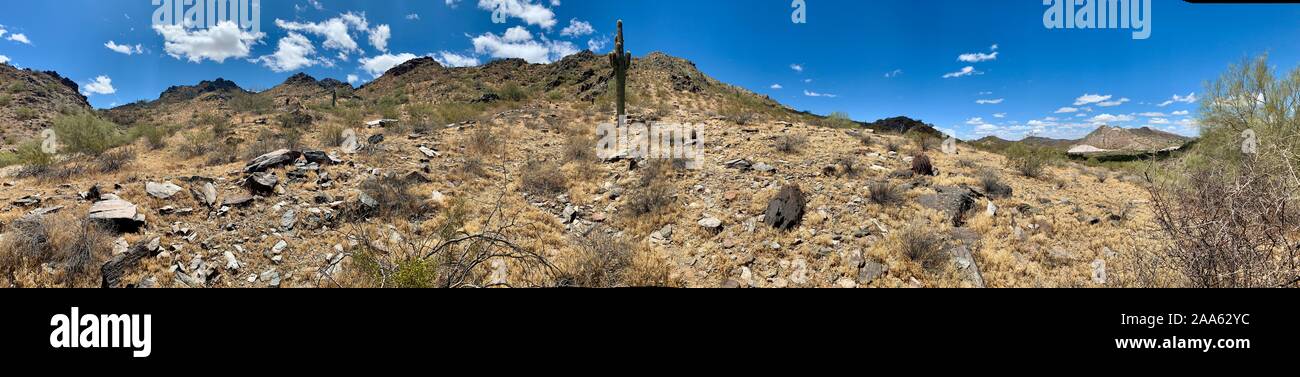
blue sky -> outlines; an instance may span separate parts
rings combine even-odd
[[[1269,52],[1273,66],[1290,71],[1300,60],[1300,5],[1193,5],[1174,0],[1153,0],[1150,39],[1133,39],[1130,30],[1046,29],[1042,23],[1046,8],[1040,0],[888,0],[856,1],[806,0],[807,24],[791,23],[791,0],[510,0],[504,23],[494,23],[489,0],[262,0],[259,36],[238,28],[153,28],[151,0],[63,0],[59,1],[8,1],[0,19],[0,59],[20,67],[57,71],[81,84],[94,106],[103,108],[156,97],[167,87],[223,77],[250,89],[267,89],[299,71],[362,84],[404,59],[431,54],[448,65],[480,64],[500,57],[520,57],[542,63],[591,47],[602,53],[610,49],[615,20],[624,19],[629,50],[639,57],[655,50],[692,60],[708,75],[774,98],[797,109],[822,113],[845,111],[858,121],[905,115],[924,120],[967,140],[992,134],[1015,139],[1030,133],[1053,137],[1077,137],[1104,123],[1124,127],[1148,126],[1194,135],[1197,98],[1203,95],[1205,83],[1245,57]],[[969,75],[953,76],[970,66]]]

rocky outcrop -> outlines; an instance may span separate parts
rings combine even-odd
[[[791,185],[783,188],[774,198],[770,200],[764,215],[764,223],[776,229],[785,230],[791,230],[798,226],[801,222],[804,215],[806,203],[806,199],[801,189],[798,185]]]

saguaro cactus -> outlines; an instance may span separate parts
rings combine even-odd
[[[331,107],[333,108],[337,107],[338,88],[333,88],[332,92],[331,93]]]
[[[626,75],[632,59],[631,54],[624,51],[623,23],[620,19],[617,24],[617,35],[615,41],[615,50],[611,53],[610,58],[611,64],[614,70],[616,84],[617,106],[617,116],[621,117],[626,115],[625,106]]]

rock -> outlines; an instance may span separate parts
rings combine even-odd
[[[965,246],[958,246],[949,249],[949,253],[954,264],[964,280],[979,288],[984,288],[985,284],[980,270],[969,248]]]
[[[286,231],[292,230],[297,222],[296,210],[290,209],[285,211],[282,215],[280,219],[280,229]]]
[[[397,124],[399,121],[395,119],[379,119],[366,122],[366,126],[370,128],[381,127],[387,127],[391,125]]]
[[[964,225],[965,221],[965,214],[974,208],[975,200],[981,196],[978,192],[965,187],[939,186],[934,188],[938,193],[923,196],[917,200],[924,207],[934,209],[948,214],[953,227],[960,227]]]
[[[46,207],[35,209],[29,212],[28,211],[28,216],[38,217],[59,212],[66,207],[59,205],[61,206]]]
[[[800,286],[808,283],[810,276],[809,268],[807,262],[803,259],[796,259],[791,264],[792,271],[789,276],[789,282]]]
[[[1091,263],[1092,269],[1092,278],[1094,283],[1101,285],[1105,285],[1107,281],[1106,268],[1106,264],[1104,260],[1100,259],[1096,259]]]
[[[867,260],[858,271],[858,277],[857,282],[861,285],[866,285],[871,283],[887,273],[888,267],[882,263],[872,260]]]
[[[137,207],[133,204],[124,200],[118,199],[112,199],[99,201],[93,204],[89,211],[88,218],[93,221],[101,222],[119,232],[135,232],[145,225],[145,218],[143,214],[138,212]]]
[[[776,168],[768,164],[761,162],[753,165],[753,170],[764,173],[773,172],[777,169]]]
[[[783,188],[769,203],[763,219],[764,223],[774,228],[782,230],[789,230],[798,226],[802,220],[805,211],[806,199],[801,189],[798,185],[791,185]]]
[[[732,279],[726,279],[720,286],[720,288],[728,289],[732,289],[741,288],[741,284],[739,281]]]
[[[444,208],[448,205],[448,200],[445,195],[440,192],[435,190],[431,193],[430,202],[439,208]]]
[[[367,140],[367,145],[371,146],[375,146],[380,144],[385,141],[385,136],[382,134],[375,134],[370,136]]]
[[[711,217],[706,217],[698,222],[699,226],[700,226],[707,230],[716,232],[720,230],[723,222],[719,219]]]
[[[32,207],[36,206],[40,204],[42,200],[38,195],[28,195],[14,201],[12,204],[25,207]]]
[[[289,246],[287,242],[283,240],[279,240],[273,247],[270,252],[275,255],[280,255]]]
[[[195,200],[204,205],[210,208],[216,206],[217,202],[217,191],[215,185],[211,182],[204,182],[191,188],[191,193]]]
[[[431,159],[440,156],[440,153],[430,148],[424,146],[420,146],[419,151],[427,158]]]
[[[225,251],[224,255],[226,262],[225,268],[230,271],[236,271],[240,269],[240,264],[233,253],[229,251]]]
[[[378,201],[366,193],[361,191],[358,196],[358,202],[363,208],[370,209],[377,209],[379,205]]]
[[[115,239],[113,244],[112,255],[117,255],[125,253],[129,250],[129,245],[125,238],[121,237]]]
[[[343,161],[335,157],[328,154],[324,151],[316,150],[303,151],[303,157],[309,162],[321,165],[333,165],[342,163]]]
[[[1057,247],[1050,250],[1047,254],[1046,262],[1051,266],[1056,267],[1067,265],[1073,263],[1077,260],[1078,256],[1076,253],[1068,251],[1058,247]]]
[[[258,157],[247,163],[243,173],[253,173],[262,172],[269,169],[285,165],[297,160],[302,153],[287,149],[281,149]]]
[[[151,196],[160,199],[168,199],[180,192],[182,188],[169,182],[167,183],[162,183],[148,182],[146,185],[146,192]]]
[[[247,178],[244,183],[244,186],[255,193],[260,193],[264,194],[274,192],[279,183],[279,179],[277,175],[273,173],[263,172],[258,173],[254,173]]]
[[[246,207],[252,204],[254,199],[251,195],[244,193],[239,193],[226,198],[221,205],[224,207]]]
[[[986,215],[990,217],[995,217],[997,213],[998,209],[998,207],[990,200],[987,204],[986,211]]]
[[[281,284],[281,277],[279,272],[274,270],[270,270],[260,274],[259,279],[267,284],[267,287],[274,288],[280,288]]]
[[[342,153],[349,154],[354,154],[360,151],[361,147],[354,132],[346,132],[344,135],[344,140],[340,145],[340,149]]]
[[[577,208],[572,205],[568,205],[562,212],[561,217],[563,223],[568,224],[573,222],[579,218],[580,213]]]
[[[738,159],[725,162],[724,165],[729,168],[742,170],[743,171],[752,169],[752,164],[750,161],[743,159]]]
[[[836,285],[841,288],[857,288],[857,282],[850,278],[846,277],[842,277],[837,281]]]

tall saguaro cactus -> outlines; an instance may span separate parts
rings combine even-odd
[[[626,115],[625,108],[626,75],[632,61],[631,54],[624,51],[623,23],[620,19],[617,24],[617,35],[615,41],[615,50],[611,53],[610,58],[611,64],[614,70],[617,89],[616,88],[617,100],[617,116],[621,119],[622,116]]]

